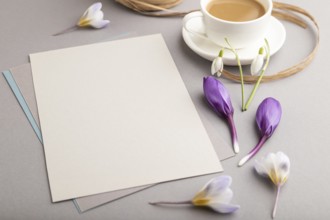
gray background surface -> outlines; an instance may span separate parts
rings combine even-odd
[[[0,219],[220,219],[270,219],[275,194],[275,190],[269,182],[255,174],[252,162],[248,163],[242,168],[237,168],[237,162],[258,142],[258,133],[255,122],[255,112],[259,103],[266,97],[272,96],[281,102],[283,110],[282,120],[276,132],[257,155],[257,160],[269,152],[283,151],[290,157],[292,165],[290,178],[282,191],[276,219],[329,219],[330,215],[329,203],[330,189],[329,185],[330,125],[328,90],[330,79],[327,56],[330,49],[330,44],[326,41],[330,37],[328,13],[329,5],[328,1],[288,0],[283,2],[294,4],[304,8],[314,15],[321,27],[321,47],[313,63],[299,74],[287,79],[261,85],[255,99],[247,112],[240,112],[240,85],[224,79],[226,86],[230,92],[235,111],[235,117],[241,148],[240,154],[223,162],[224,174],[233,176],[232,188],[235,194],[232,202],[241,205],[241,209],[230,215],[219,215],[208,210],[185,207],[156,207],[148,205],[148,201],[165,200],[183,200],[191,198],[200,187],[214,175],[195,178],[161,184],[149,189],[82,214],[78,213],[71,201],[53,204],[51,202],[43,152],[42,148],[16,101],[1,75],[0,80],[0,179]],[[202,77],[209,74],[210,62],[193,53],[184,43],[181,36],[181,18],[156,18],[142,16],[126,9],[113,1],[102,1],[105,18],[112,20],[109,27],[101,30],[81,30],[57,37],[51,35],[75,23],[83,11],[95,1],[89,0],[52,1],[48,0],[13,0],[9,1],[1,0],[0,15],[0,71],[28,62],[28,54],[36,52],[99,42],[118,38],[158,33],[162,33],[180,73],[184,80],[194,102],[202,113],[211,121],[214,127],[225,140],[230,143],[229,131],[225,123],[214,114],[204,103],[202,96]],[[292,24],[284,22],[287,32],[287,37],[284,47],[272,57],[269,72],[274,72],[290,66],[300,60],[309,53],[313,46],[313,35],[311,31],[302,29]],[[181,10],[198,8],[198,0],[191,1],[186,0],[175,9]],[[253,86],[246,86],[247,93]]]

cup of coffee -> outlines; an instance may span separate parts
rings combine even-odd
[[[253,45],[257,43],[262,42],[268,30],[271,18],[271,14],[273,6],[272,0],[201,0],[200,2],[201,10],[187,14],[183,20],[183,28],[189,32],[211,41],[220,46],[225,47],[229,47],[225,40],[226,38],[235,49],[244,48]],[[189,28],[188,22],[193,19],[201,19],[204,26],[205,32],[201,33],[195,31]]]

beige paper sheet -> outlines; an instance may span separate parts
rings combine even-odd
[[[28,104],[30,110],[39,125],[39,119],[37,110],[37,106],[36,102],[32,77],[31,67],[30,63],[11,68],[10,70],[14,77],[25,99]],[[148,186],[140,186],[142,187],[137,187],[114,191],[93,195],[77,198],[73,200],[79,211],[83,212],[99,206],[113,201],[132,194],[144,189],[148,188]],[[227,151],[232,149],[232,147],[223,141],[216,130],[212,129],[208,132],[212,142],[212,137],[214,141],[213,145],[218,147],[215,149],[220,160],[223,160],[229,157]],[[207,122],[207,118],[201,117],[203,123],[206,128],[212,124]],[[197,109],[202,106],[196,106]]]
[[[221,165],[192,102],[161,35],[152,35],[142,37],[83,46],[40,53],[30,55],[34,83],[43,138],[52,198],[54,202],[88,195],[171,180],[222,171]]]

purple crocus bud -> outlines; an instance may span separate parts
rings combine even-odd
[[[260,131],[261,137],[258,143],[245,157],[241,159],[238,165],[241,166],[243,165],[257,153],[266,141],[267,139],[271,137],[278,125],[280,121],[282,113],[281,105],[280,104],[276,99],[272,98],[267,98],[263,100],[263,101],[259,106],[257,110],[256,116],[256,120],[258,127]]]
[[[235,153],[239,153],[239,147],[237,138],[237,134],[233,118],[234,110],[231,102],[230,97],[228,92],[222,83],[213,77],[209,76],[210,77],[204,77],[203,84],[204,94],[207,100],[215,112],[217,113],[228,121],[231,131],[233,145]]]

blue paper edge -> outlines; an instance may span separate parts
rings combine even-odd
[[[2,72],[2,73],[6,80],[8,84],[15,96],[22,109],[26,116],[34,131],[38,138],[41,143],[43,143],[42,135],[41,131],[36,122],[35,119],[32,114],[30,109],[29,109],[28,105],[21,92],[10,70],[6,70]]]

